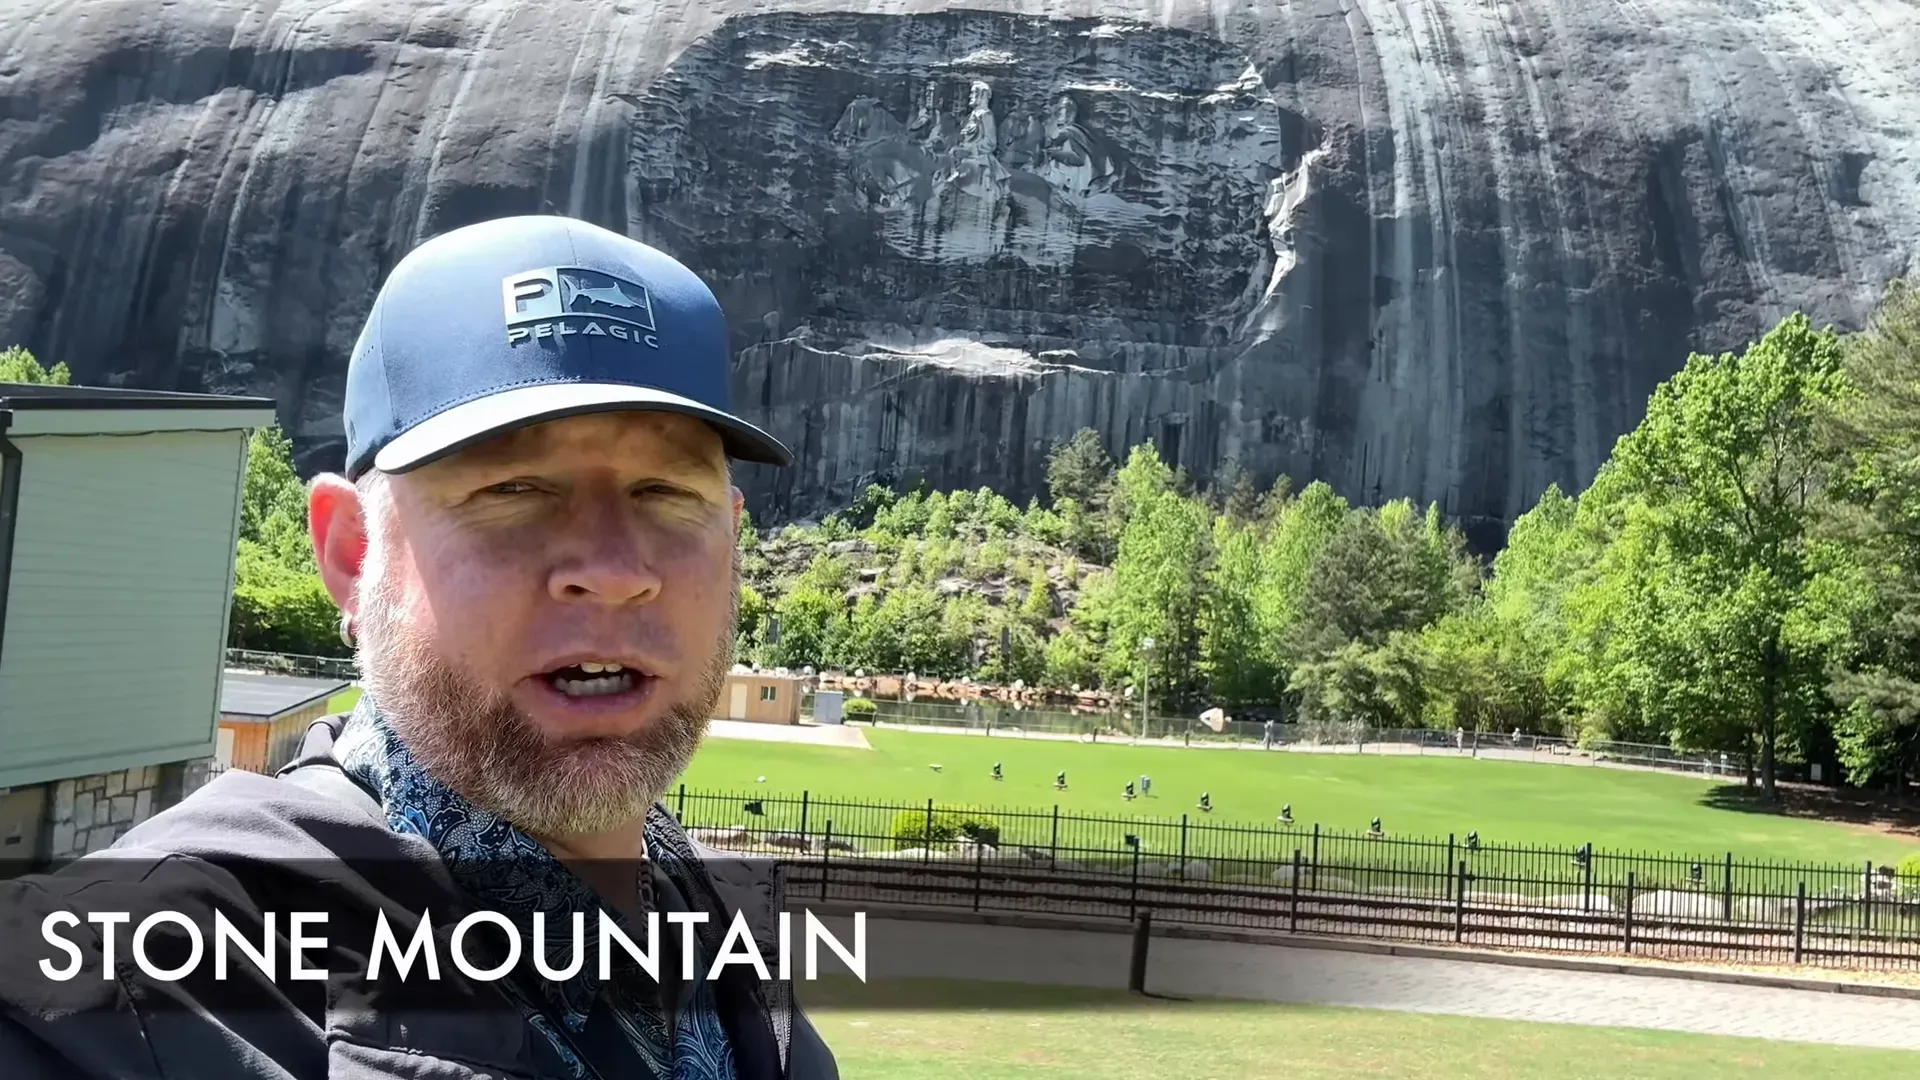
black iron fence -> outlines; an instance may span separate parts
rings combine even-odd
[[[1072,814],[1058,810],[985,809],[687,789],[669,796],[681,820],[710,846],[779,857],[797,898],[1123,920],[1151,910],[1154,921],[1523,950],[1628,955],[1679,961],[1893,970],[1920,967],[1920,879],[1867,863],[1817,865],[1737,858],[1731,853],[1693,855],[1482,843],[1475,834],[1426,837],[1339,831],[1305,823],[1226,824],[1194,812],[1176,819]]]

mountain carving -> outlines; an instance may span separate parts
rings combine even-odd
[[[1233,458],[1259,477],[1325,478],[1353,500],[1437,500],[1487,544],[1551,482],[1580,487],[1688,351],[1737,348],[1793,309],[1856,326],[1889,279],[1920,268],[1920,9],[1908,0],[1619,0],[1261,0],[1243,5],[1010,4],[995,12],[912,2],[675,5],[628,0],[382,4],[359,0],[152,4],[68,0],[0,9],[0,334],[96,383],[265,394],[277,400],[307,470],[338,467],[343,364],[381,275],[425,236],[494,215],[574,213],[663,247],[709,278],[735,326],[735,391],[742,410],[800,452],[793,471],[744,470],[750,505],[765,518],[817,513],[875,480],[1039,492],[1047,447],[1090,425],[1117,451],[1146,439],[1202,480]]]

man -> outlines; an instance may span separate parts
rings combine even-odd
[[[500,913],[513,923],[605,911],[637,941],[648,912],[708,912],[692,982],[663,960],[659,983],[624,965],[602,977],[592,961],[570,978],[438,983],[429,1001],[391,984],[185,981],[32,982],[11,957],[0,988],[0,1073],[10,1077],[565,1077],[571,1080],[808,1080],[838,1076],[832,1057],[791,999],[791,987],[737,965],[706,978],[730,912],[752,910],[762,931],[778,905],[778,882],[696,847],[659,801],[699,745],[732,661],[741,494],[730,480],[729,457],[787,466],[787,448],[729,412],[727,326],[712,293],[692,272],[656,250],[579,220],[523,216],[461,228],[420,245],[383,284],[350,361],[345,390],[346,469],[311,484],[309,518],[317,565],[360,663],[364,696],[354,714],[314,726],[300,760],[276,779],[232,771],[125,836],[112,854],[146,861],[136,878],[101,883],[96,859],[13,888],[14,911],[36,913],[73,902],[207,913],[243,894],[245,912],[288,897],[326,904],[347,925],[437,902]],[[90,961],[101,945],[77,930]]]

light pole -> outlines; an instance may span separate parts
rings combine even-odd
[[[1140,645],[1140,650],[1143,660],[1142,697],[1142,710],[1140,729],[1135,738],[1144,737],[1147,730],[1150,714],[1150,686],[1151,664],[1156,648],[1156,643],[1154,637],[1148,636],[1143,639]]]

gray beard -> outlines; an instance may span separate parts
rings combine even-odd
[[[438,780],[477,806],[538,837],[581,835],[608,832],[640,820],[686,768],[704,736],[733,661],[738,601],[738,561],[736,556],[730,617],[694,692],[641,731],[625,738],[599,738],[556,744],[549,741],[506,693],[462,672],[440,655],[429,638],[404,621],[402,601],[388,581],[363,581],[356,651],[364,690],[417,760]]]

